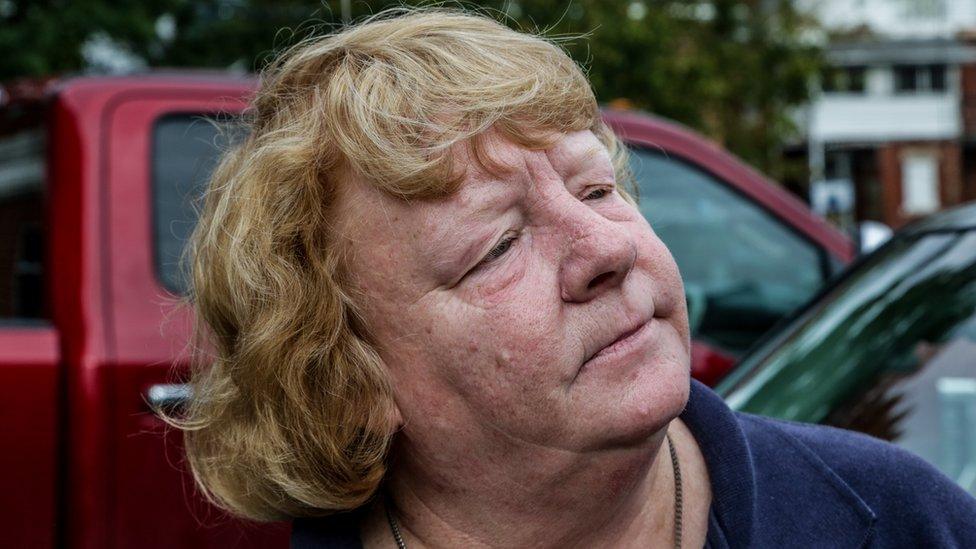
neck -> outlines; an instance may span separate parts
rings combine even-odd
[[[499,451],[450,455],[408,451],[409,447],[402,450],[389,486],[402,533],[409,547],[458,546],[608,546],[623,547],[670,546],[674,538],[674,480],[671,461],[663,430],[636,446],[576,453],[535,446],[491,445]],[[438,460],[421,462],[410,459],[411,455],[439,455]]]

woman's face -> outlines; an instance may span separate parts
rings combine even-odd
[[[361,182],[353,181],[339,202],[344,235],[351,241],[349,262],[372,338],[392,376],[396,402],[403,422],[402,439],[423,451],[434,452],[446,441],[469,445],[485,442],[540,446],[577,452],[632,444],[661,429],[682,410],[687,399],[689,366],[689,334],[682,284],[674,260],[640,213],[617,193],[609,154],[590,130],[563,135],[550,149],[533,151],[521,147],[493,132],[487,136],[488,153],[503,169],[484,170],[467,148],[457,147],[457,164],[466,170],[459,192],[442,199],[409,202],[390,197]]]

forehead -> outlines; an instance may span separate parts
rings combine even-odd
[[[354,176],[346,177],[338,201],[337,215],[343,220],[342,227],[347,236],[352,236],[363,222],[373,225],[377,222],[397,225],[402,230],[407,223],[419,223],[434,228],[453,217],[452,213],[462,214],[481,207],[493,197],[520,190],[530,191],[539,180],[568,178],[582,171],[592,172],[595,176],[613,179],[613,169],[607,149],[590,130],[561,134],[545,150],[532,150],[521,146],[504,137],[500,132],[490,131],[479,137],[477,150],[469,142],[456,146],[452,151],[455,176],[460,176],[461,183],[454,193],[435,199],[403,199],[383,193],[365,181]]]
[[[518,174],[538,170],[540,163],[552,169],[560,175],[565,175],[568,171],[577,169],[601,156],[609,157],[607,149],[591,131],[587,130],[550,136],[548,147],[531,149],[523,147],[507,138],[499,132],[492,130],[458,146],[452,151],[455,163],[455,172],[462,177],[463,187],[486,179],[503,181]]]

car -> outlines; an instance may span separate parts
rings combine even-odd
[[[285,547],[288,524],[255,527],[227,519],[194,493],[192,479],[181,462],[181,437],[153,413],[151,403],[177,405],[184,398],[190,313],[179,306],[186,287],[179,260],[196,217],[194,207],[225,142],[218,129],[234,124],[258,83],[253,77],[194,71],[170,71],[131,75],[60,78],[7,84],[0,91],[0,401],[5,405],[0,420],[0,505],[6,545],[17,547]],[[694,329],[694,375],[712,383],[731,368],[739,350],[818,288],[854,254],[849,240],[810,212],[803,204],[711,142],[674,123],[637,113],[607,110],[604,118],[633,150],[633,169],[640,187],[640,207],[673,252],[686,281]]]
[[[976,201],[929,217],[901,230],[880,249],[864,257],[743,358],[739,367],[716,388],[733,409],[795,421],[821,423],[860,431],[894,443],[926,459],[976,496]]]

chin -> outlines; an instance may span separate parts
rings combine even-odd
[[[604,447],[630,447],[645,443],[655,434],[666,428],[669,423],[683,412],[688,400],[690,388],[690,373],[686,361],[668,362],[666,367],[641,370],[636,376],[633,383],[606,403],[607,421],[603,426],[594,426],[594,432],[599,432],[601,441],[598,445]]]

